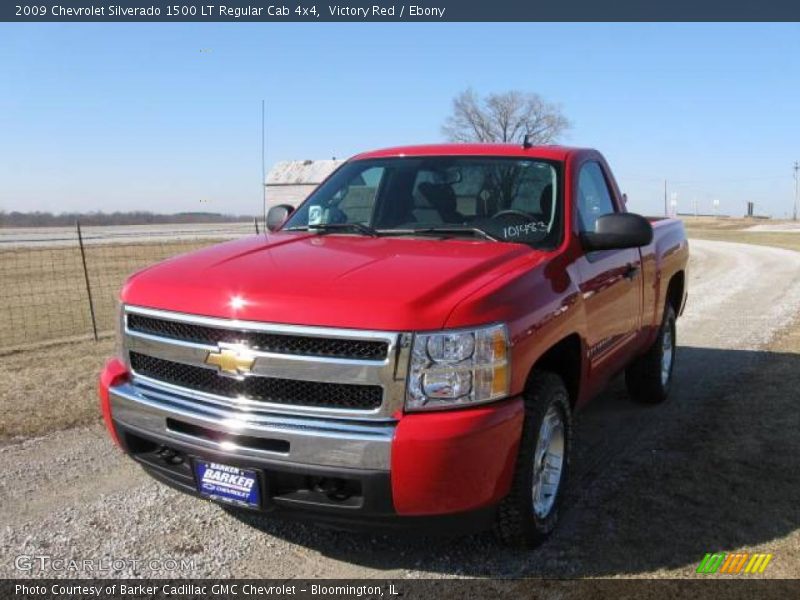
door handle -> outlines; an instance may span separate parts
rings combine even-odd
[[[623,277],[630,280],[634,279],[639,271],[639,266],[632,263],[627,264],[624,272],[623,273]]]

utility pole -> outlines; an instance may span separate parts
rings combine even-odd
[[[267,206],[266,189],[265,155],[265,100],[262,98],[261,109],[261,197],[264,227],[266,231]]]
[[[800,204],[800,188],[799,184],[800,180],[800,161],[795,161],[793,169],[794,169],[795,189],[795,194],[793,216],[793,220],[797,222],[798,216],[798,204]]]

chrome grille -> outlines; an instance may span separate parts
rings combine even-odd
[[[232,398],[242,398],[268,403],[360,410],[375,410],[381,405],[383,391],[380,386],[303,381],[265,377],[248,377],[237,379],[221,376],[214,370],[179,363],[131,352],[130,359],[131,366],[136,373],[149,378],[194,390]]]
[[[278,413],[363,420],[372,419],[391,421],[403,405],[406,375],[410,349],[410,335],[402,333],[276,324],[198,316],[126,305],[123,312],[123,348],[133,376],[132,385],[152,390],[154,386],[184,402],[210,403],[248,419],[260,414]],[[206,362],[209,357],[231,347],[254,358],[247,371],[237,378],[221,373],[217,366]]]
[[[282,354],[374,360],[384,360],[388,353],[388,343],[380,341],[318,337],[271,333],[260,331],[250,331],[241,329],[217,328],[191,323],[161,319],[132,313],[128,318],[128,330],[151,335],[201,344],[240,343],[259,351]]]

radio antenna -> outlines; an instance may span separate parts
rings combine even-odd
[[[528,133],[527,132],[524,136],[523,141],[523,145],[522,143],[524,149],[529,149],[534,146],[533,145],[532,138],[532,134]]]

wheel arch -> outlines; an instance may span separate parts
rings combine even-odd
[[[572,333],[562,339],[552,346],[539,357],[530,368],[526,381],[527,388],[530,384],[537,371],[546,371],[560,376],[566,387],[569,395],[570,407],[574,408],[578,400],[581,389],[583,366],[582,340],[578,333]]]
[[[665,305],[670,304],[673,308],[677,316],[683,312],[685,293],[685,273],[682,269],[671,276],[667,288],[665,300]]]

